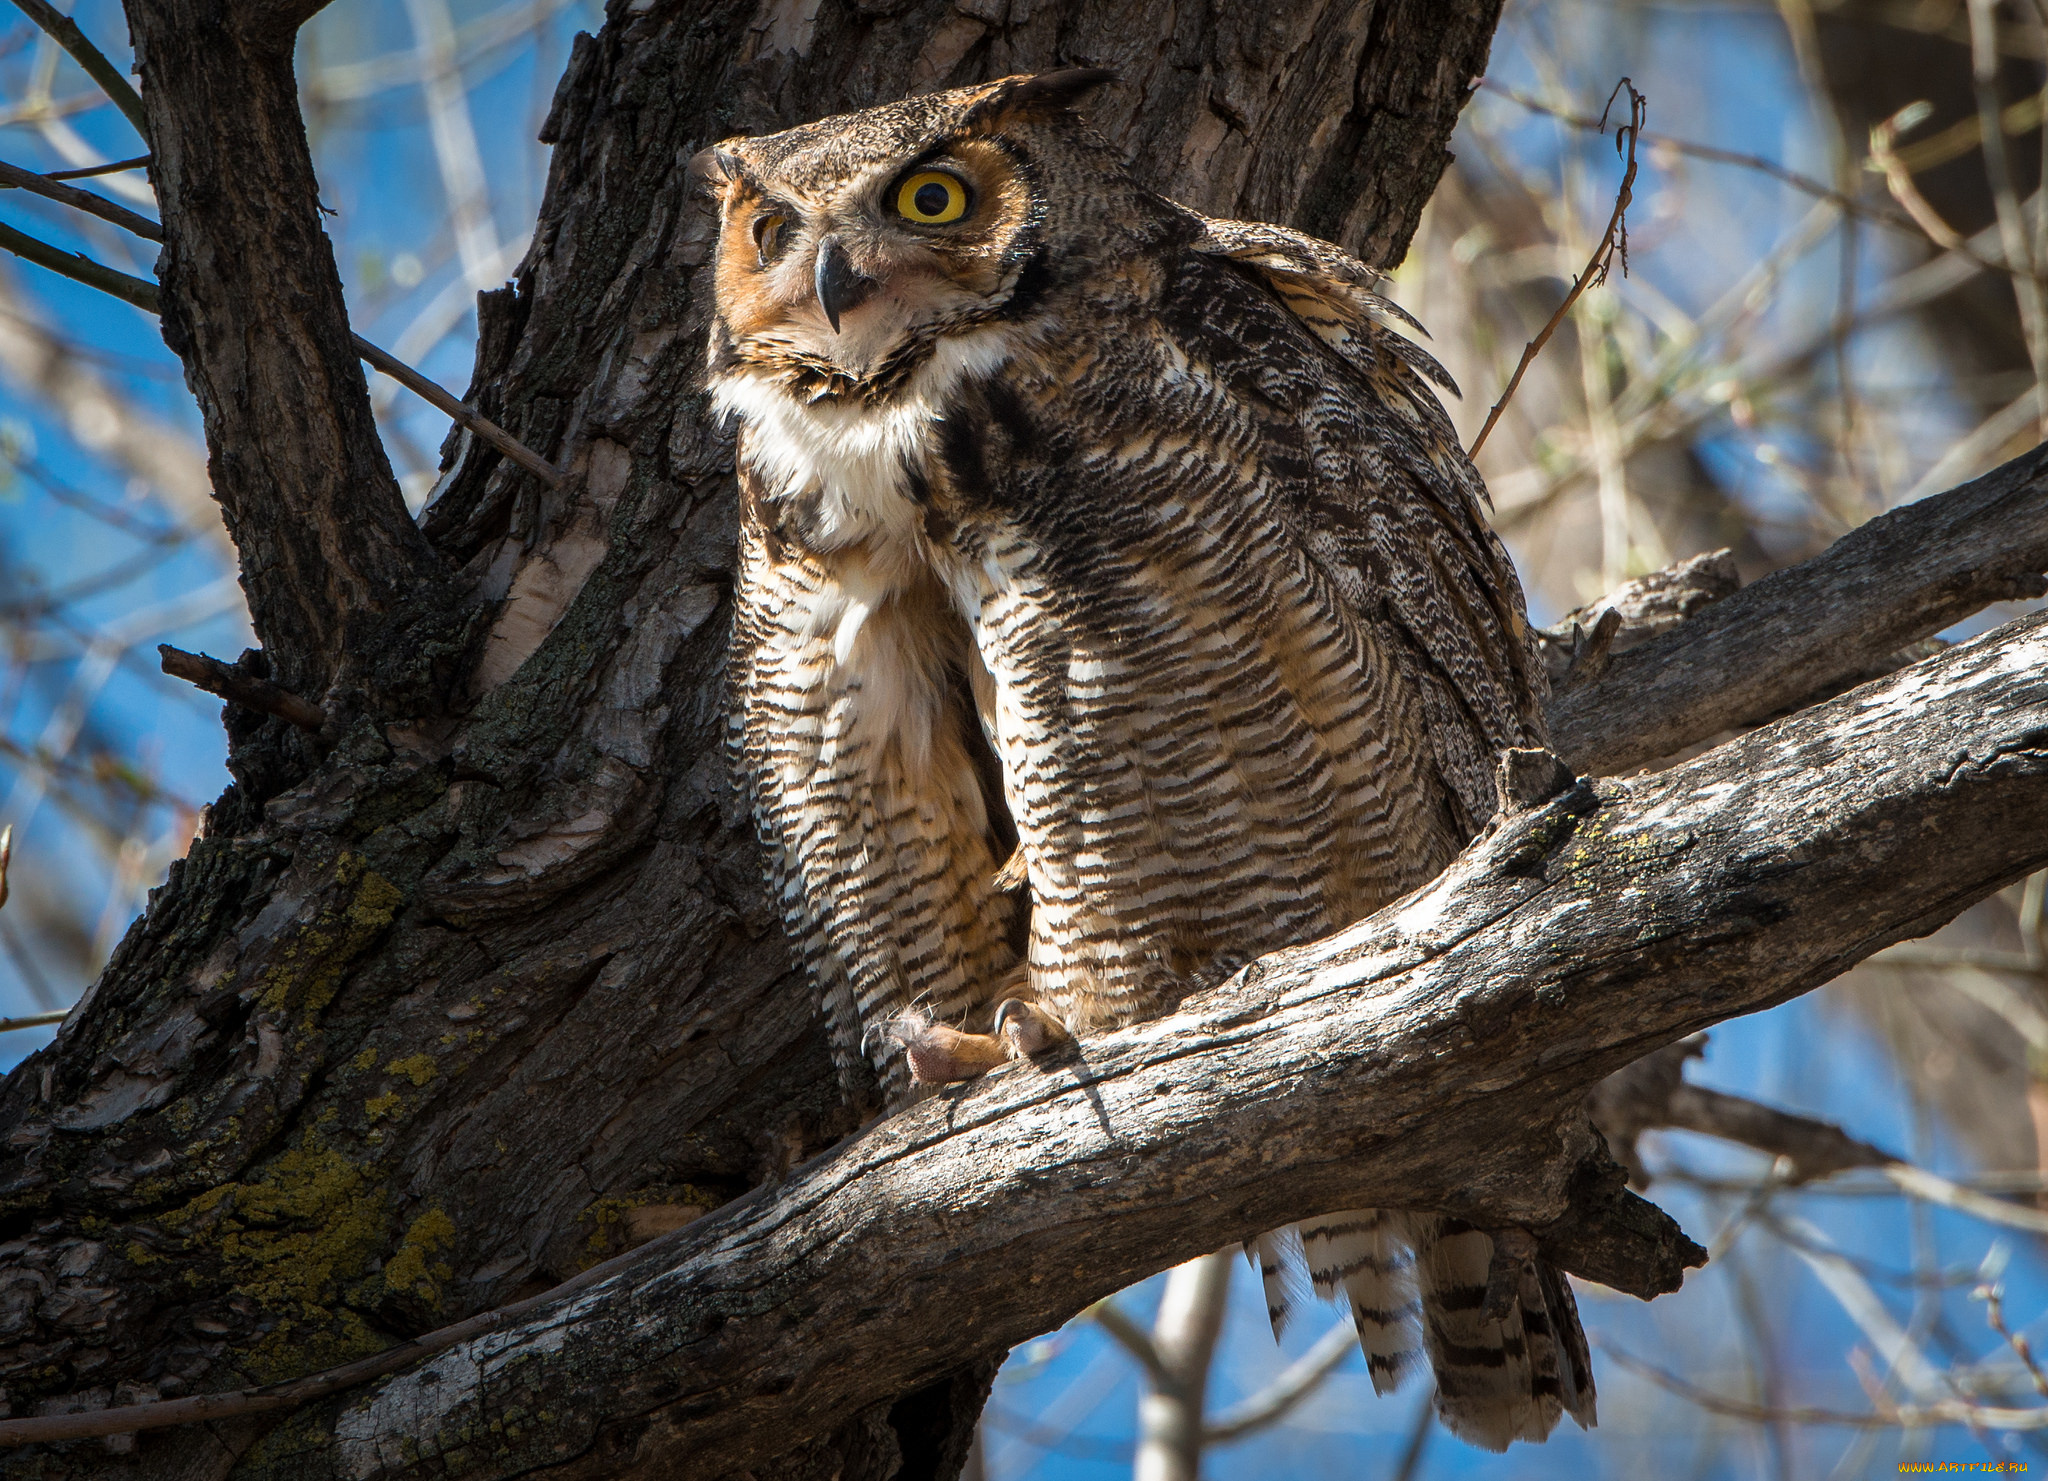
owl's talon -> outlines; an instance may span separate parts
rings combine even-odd
[[[951,1083],[973,1079],[1002,1064],[1010,1057],[1001,1041],[992,1035],[970,1034],[934,1022],[920,1014],[905,1014],[890,1024],[890,1033],[903,1047],[914,1081],[928,1084]]]
[[[1070,1037],[1064,1025],[1037,1004],[1012,997],[999,1005],[994,1016],[994,1035],[1005,1043],[1013,1057],[1021,1059],[1043,1053],[1067,1042]]]

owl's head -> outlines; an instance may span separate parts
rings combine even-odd
[[[698,156],[691,168],[717,195],[721,221],[716,270],[717,319],[711,341],[712,372],[767,375],[803,397],[889,394],[945,343],[1022,315],[1038,301],[1061,269],[1055,245],[1129,232],[1156,236],[1170,210],[1131,182],[1113,151],[1072,113],[1073,104],[1113,76],[1099,69],[1067,69],[918,97],[760,137],[729,139]]]

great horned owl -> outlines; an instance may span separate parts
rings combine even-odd
[[[786,920],[820,994],[844,1075],[877,1075],[891,1105],[1065,1038],[1153,1016],[1258,953],[1329,934],[1435,876],[1494,811],[1493,757],[1540,740],[1544,683],[1511,564],[1483,518],[1483,487],[1427,382],[1449,379],[1391,320],[1368,268],[1332,246],[1276,226],[1210,219],[1146,190],[1071,109],[1107,73],[1070,70],[933,94],[707,150],[694,167],[720,198],[710,380],[716,405],[737,419],[743,546],[731,669],[736,747]],[[1562,1411],[1593,1422],[1593,1384],[1568,1285],[1539,1258],[1523,1262],[1505,1318],[1486,1314],[1491,1237],[1435,1214],[1344,1211],[1252,1240],[1278,1327],[1286,1262],[1303,1256],[1317,1289],[1348,1294],[1376,1388],[1387,1390],[1427,1351],[1448,1427],[1493,1449],[1547,1435]]]

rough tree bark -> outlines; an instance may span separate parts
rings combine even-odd
[[[515,289],[486,296],[472,403],[572,476],[554,491],[462,437],[424,526],[406,520],[372,424],[293,95],[290,40],[312,0],[129,0],[164,223],[164,328],[201,403],[216,493],[238,547],[262,651],[244,665],[323,707],[325,738],[230,706],[232,787],[61,1034],[0,1088],[0,1383],[12,1415],[174,1396],[319,1369],[540,1288],[780,1176],[858,1124],[836,1089],[805,989],[792,973],[722,766],[719,683],[735,526],[727,444],[706,422],[698,389],[709,221],[686,197],[681,164],[703,144],[929,88],[1079,61],[1122,71],[1095,116],[1148,180],[1205,211],[1290,221],[1393,263],[1447,160],[1443,144],[1486,57],[1499,0],[1297,0],[1255,7],[984,0],[705,0],[616,6],[601,35],[579,40],[546,129],[557,150],[535,242]],[[994,1333],[914,1393],[878,1396],[759,1474],[943,1475],[956,1465],[1003,1341]],[[309,1412],[11,1455],[22,1474],[209,1478],[263,1471],[327,1444],[330,1418]]]

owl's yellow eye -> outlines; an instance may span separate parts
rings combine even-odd
[[[778,250],[788,219],[781,214],[771,213],[760,218],[755,224],[754,232],[759,260],[764,264]]]
[[[896,196],[896,208],[899,214],[911,222],[928,225],[950,224],[961,219],[967,214],[969,204],[968,193],[963,183],[953,175],[938,171],[920,171],[906,178],[899,187]]]

